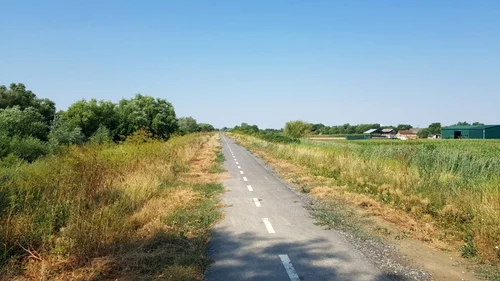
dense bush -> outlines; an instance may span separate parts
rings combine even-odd
[[[36,138],[30,137],[22,138],[16,137],[11,140],[10,145],[10,153],[18,157],[27,161],[31,162],[41,156],[47,155],[50,151],[50,147],[48,143],[40,140]]]
[[[112,137],[111,132],[108,128],[103,125],[101,125],[95,132],[90,139],[90,142],[96,144],[102,144],[107,143],[112,141]]]

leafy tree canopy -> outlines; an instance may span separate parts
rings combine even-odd
[[[81,144],[85,142],[85,138],[80,127],[70,124],[63,115],[58,114],[55,119],[50,131],[49,138],[49,142],[55,146],[60,145]]]
[[[172,104],[163,99],[137,94],[134,98],[129,100],[123,99],[119,102],[117,110],[119,121],[119,125],[116,131],[117,135],[125,136],[129,135],[140,129],[144,129],[150,132],[155,137],[167,138],[175,132],[178,128],[178,126],[175,112]]]
[[[411,126],[413,125],[405,124],[399,124],[395,129],[396,129],[396,131],[404,130],[408,130],[414,127]]]
[[[119,122],[117,113],[115,109],[116,105],[110,101],[98,101],[95,99],[91,99],[90,101],[82,100],[76,102],[69,107],[66,112],[60,112],[60,115],[74,128],[79,127],[86,139],[90,138],[96,131],[102,125],[113,130],[117,128]]]
[[[421,138],[426,138],[430,135],[432,135],[431,132],[432,131],[428,128],[423,128],[425,129],[421,129],[417,134],[418,137]]]
[[[39,111],[32,107],[29,107],[23,110],[18,105],[0,110],[0,132],[2,132],[9,137],[19,137],[21,138],[30,136],[45,141],[48,139],[49,127],[45,121],[43,115]]]
[[[201,123],[199,124],[198,125],[198,130],[202,132],[210,132],[215,130],[215,129],[211,124],[205,123]]]
[[[197,122],[193,117],[182,117],[178,119],[179,132],[180,130],[181,134],[183,134],[196,132],[199,130]]]
[[[311,131],[311,127],[313,126],[309,123],[301,120],[297,120],[295,121],[290,121],[285,124],[284,133],[287,136],[293,138],[301,138],[307,136]]]
[[[241,125],[239,126],[235,126],[233,129],[233,131],[239,131],[246,134],[254,134],[259,132],[259,129],[257,125],[250,125],[247,123],[241,123]]]
[[[429,130],[429,135],[439,135],[441,134],[441,130],[442,128],[441,123],[437,122],[430,124],[428,128]]]
[[[33,108],[40,113],[42,117],[42,121],[49,125],[53,119],[55,114],[55,103],[48,99],[42,99],[38,98],[32,91],[26,89],[25,85],[21,83],[11,83],[8,89],[5,85],[0,85],[0,109],[4,109],[17,106],[19,109],[24,110],[28,108]]]

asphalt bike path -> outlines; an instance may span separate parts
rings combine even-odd
[[[208,268],[205,274],[205,280],[213,281],[260,280],[287,281],[312,280],[310,281],[331,280],[339,281],[348,280],[373,281],[392,280],[387,276],[380,273],[363,255],[336,232],[315,225],[310,213],[304,206],[303,200],[265,168],[246,150],[224,135],[221,135],[223,153],[226,159],[224,166],[232,177],[223,182],[227,190],[223,197],[225,217],[213,229],[208,253],[213,262]]]

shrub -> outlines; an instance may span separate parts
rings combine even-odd
[[[22,138],[14,137],[10,143],[10,152],[14,155],[27,161],[31,162],[37,159],[38,157],[46,155],[50,152],[50,148],[48,143],[42,141],[36,138],[30,137]]]
[[[107,143],[112,141],[112,136],[110,131],[106,126],[102,125],[101,125],[92,136],[90,139],[90,142],[96,144],[102,144]]]
[[[49,141],[53,146],[75,144],[82,144],[85,140],[85,138],[80,127],[77,127],[71,124],[63,117],[58,117],[51,129],[49,136]]]

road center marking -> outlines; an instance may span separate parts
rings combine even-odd
[[[268,230],[268,232],[272,234],[275,233],[275,232],[268,218],[264,218],[262,219],[265,225],[267,230]]]
[[[244,172],[240,170],[240,174],[244,174]]]
[[[236,162],[237,165],[240,165],[238,164],[240,163]]]
[[[241,166],[237,166],[239,170],[240,168],[241,170]]]
[[[300,281],[300,279],[295,270],[288,256],[289,255],[279,255],[280,258],[284,267],[291,281]]]
[[[253,191],[253,189],[251,185],[247,185],[247,187],[249,191]]]
[[[261,203],[260,203],[258,198],[253,198],[254,204],[255,202],[256,207],[261,207]]]
[[[249,180],[245,177],[243,177],[244,182],[245,181],[247,181]]]

